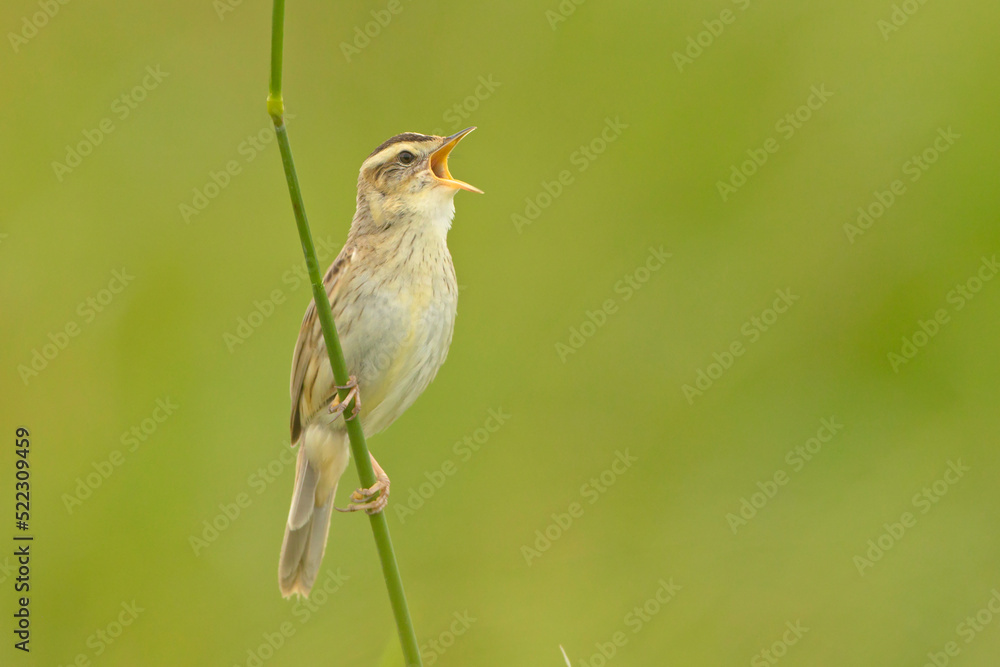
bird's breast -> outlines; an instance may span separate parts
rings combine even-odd
[[[356,305],[346,308],[338,319],[338,329],[342,318],[351,321],[343,342],[349,369],[358,379],[362,394],[362,417],[367,432],[374,433],[386,427],[405,410],[428,385],[446,358],[452,336],[457,306],[457,285],[450,257],[446,254],[435,261],[411,257],[411,265],[385,262],[381,274],[367,275],[360,287]]]

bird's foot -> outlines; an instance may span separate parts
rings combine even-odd
[[[346,422],[356,418],[361,409],[361,401],[357,378],[351,375],[347,384],[342,386],[336,384],[334,388],[338,390],[347,389],[351,390],[343,400],[340,399],[339,395],[335,397],[329,408],[329,413],[335,415],[335,418],[343,414],[353,398],[354,401],[350,415],[344,418]]]
[[[382,512],[387,505],[390,493],[390,479],[372,455],[371,459],[377,482],[368,489],[360,488],[354,491],[351,496],[352,502],[345,508],[335,508],[341,512],[353,512],[362,510],[370,515]]]

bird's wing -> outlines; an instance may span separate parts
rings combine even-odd
[[[290,387],[291,403],[290,427],[291,433],[290,440],[292,444],[296,443],[301,432],[302,421],[301,404],[307,372],[311,364],[323,362],[315,357],[323,345],[322,333],[319,326],[315,301],[311,300],[304,316],[293,356]],[[354,248],[346,245],[328,270],[323,279],[323,283],[330,303],[335,304],[339,286],[344,284],[343,276],[348,271],[355,254]]]

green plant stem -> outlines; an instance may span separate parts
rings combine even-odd
[[[274,0],[272,20],[271,69],[267,106],[274,125],[295,218],[311,284],[315,303],[335,381],[342,387],[350,381],[330,304],[322,280],[314,246],[295,169],[283,116],[284,112],[281,85],[284,14],[284,0]],[[407,667],[423,667],[420,654],[384,512],[380,512],[369,516],[405,660]],[[373,486],[377,480],[359,418],[346,422],[351,449],[361,483],[366,488]],[[339,387],[338,392],[342,401],[347,399],[348,389]],[[353,399],[344,412],[345,417],[353,411],[354,403]]]

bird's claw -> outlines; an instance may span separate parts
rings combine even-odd
[[[350,415],[345,417],[345,421],[349,421],[357,417],[361,409],[361,399],[356,376],[351,375],[346,385],[336,385],[333,387],[339,391],[346,389],[350,391],[342,401],[338,395],[330,405],[329,409],[329,413],[335,415],[335,418],[343,414],[353,398],[354,403]]]
[[[375,484],[368,489],[360,488],[354,491],[351,496],[352,502],[345,508],[335,508],[341,512],[353,512],[362,510],[370,515],[382,512],[387,505],[390,492],[390,480],[384,473],[379,475]]]

